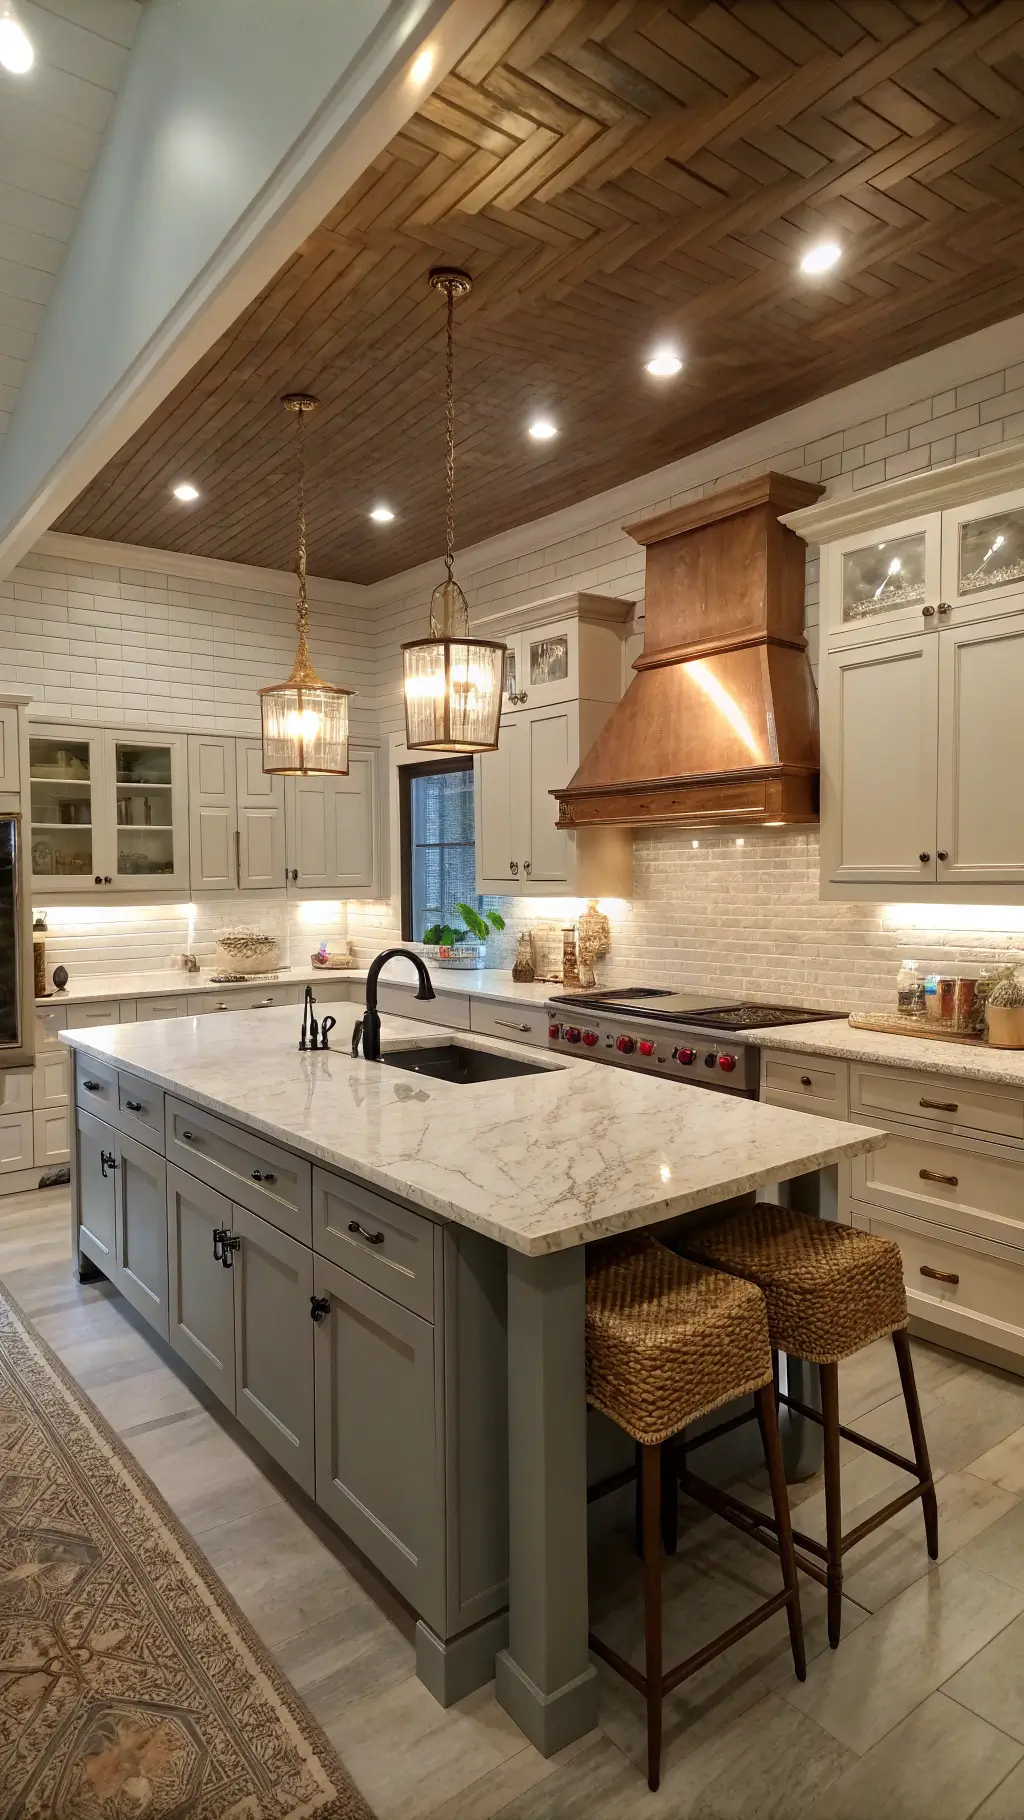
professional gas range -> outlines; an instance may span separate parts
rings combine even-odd
[[[757,1098],[759,1084],[759,1052],[754,1041],[738,1041],[734,1032],[774,1028],[837,1017],[835,1012],[730,1001],[644,986],[554,994],[547,1004],[549,1049],[573,1051],[594,1061],[652,1073],[711,1089]]]

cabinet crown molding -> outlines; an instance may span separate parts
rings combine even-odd
[[[1024,483],[1024,442],[1017,442],[946,466],[880,484],[850,498],[830,499],[781,515],[781,521],[810,543],[820,544],[863,531],[869,531],[927,512],[984,499]]]
[[[576,618],[583,622],[617,625],[626,625],[632,618],[636,605],[634,601],[582,591],[572,591],[513,608],[500,611],[486,618],[474,620],[472,632],[491,636],[527,630],[548,625],[557,620]]]

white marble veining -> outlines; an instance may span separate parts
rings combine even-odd
[[[210,971],[189,974],[180,968],[72,978],[65,989],[37,999],[37,1005],[50,1007],[68,1002],[85,1003],[108,999],[174,995],[218,990],[218,985]],[[430,971],[436,994],[455,994],[499,1002],[541,1004],[562,988],[555,982],[518,983],[512,980],[510,971],[498,969],[467,969],[433,967]],[[360,966],[349,969],[316,969],[307,964],[277,969],[277,978],[280,983],[299,984],[345,980],[365,983],[368,969]],[[382,976],[382,983],[415,989],[418,980],[410,964],[392,960]]]
[[[1024,1051],[1001,1050],[987,1046],[935,1041],[854,1028],[844,1018],[765,1031],[745,1031],[737,1034],[760,1047],[810,1054],[1024,1088]]]
[[[63,1033],[62,1041],[118,1064],[222,1116],[532,1256],[551,1252],[710,1205],[731,1195],[807,1172],[884,1145],[885,1132],[598,1066],[400,1018],[382,1019],[383,1049],[451,1042],[537,1062],[541,1072],[496,1082],[458,1086],[349,1056],[345,1047],[314,1055],[297,1051],[299,1020],[295,1006],[211,1017],[200,1016]]]

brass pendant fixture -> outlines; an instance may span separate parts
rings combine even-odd
[[[503,668],[506,651],[504,643],[470,638],[468,603],[454,575],[454,492],[455,446],[453,372],[453,300],[470,292],[472,281],[466,272],[445,268],[430,272],[430,287],[445,294],[447,303],[446,378],[446,578],[432,591],[428,638],[402,645],[407,748],[413,750],[466,754],[497,749],[502,699]]]
[[[296,417],[298,520],[296,571],[298,582],[297,621],[298,639],[294,663],[287,681],[260,689],[262,732],[262,768],[265,774],[302,775],[347,775],[349,770],[348,698],[352,691],[323,682],[313,665],[308,646],[307,560],[304,487],[305,481],[303,430],[305,416],[317,408],[319,401],[309,394],[285,394],[280,403]]]

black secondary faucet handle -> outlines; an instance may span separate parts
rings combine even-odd
[[[353,1058],[358,1058],[360,1051],[360,1043],[363,1033],[363,1021],[360,1017],[355,1023],[352,1036],[351,1049],[351,1054]]]
[[[329,1031],[336,1027],[337,1019],[332,1015],[326,1015],[322,1021],[320,1029],[320,1046],[322,1050],[327,1050],[329,1046],[328,1041],[328,1037]]]

